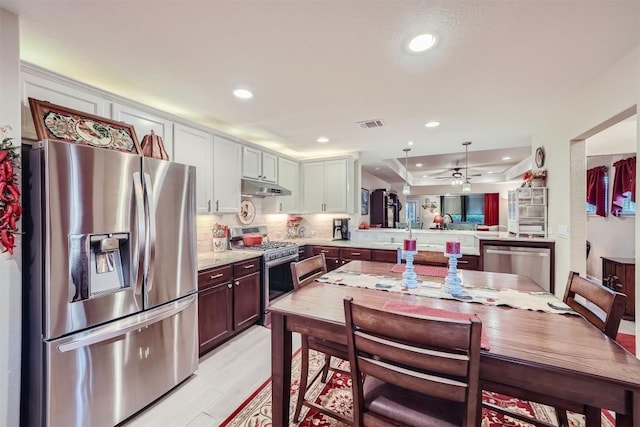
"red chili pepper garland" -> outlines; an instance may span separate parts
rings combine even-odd
[[[22,213],[22,208],[20,204],[20,197],[19,182],[15,171],[18,167],[18,158],[17,149],[12,146],[11,142],[12,138],[5,137],[0,144],[0,247],[4,247],[2,253],[7,252],[13,255],[15,244],[15,233],[18,232],[17,225]],[[4,136],[9,128],[6,127],[1,128]]]

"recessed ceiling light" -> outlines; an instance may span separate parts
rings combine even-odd
[[[408,145],[411,146],[413,146],[414,142],[413,144],[413,141],[408,141]]]
[[[423,175],[422,178],[428,178],[428,175]]]
[[[380,167],[376,167],[375,170],[380,170]]]
[[[252,92],[246,89],[237,89],[233,91],[233,94],[237,97],[243,99],[250,99],[254,96]]]
[[[489,174],[493,174],[495,172],[491,171],[486,172]]]
[[[329,139],[325,137],[319,137],[317,140],[318,143],[322,143],[322,144],[330,142],[329,141]]]
[[[511,157],[509,156],[505,156],[503,157],[502,158],[503,161],[511,160]]]
[[[429,128],[433,128],[439,126],[440,124],[440,122],[436,121],[432,121],[425,124],[425,127]]]
[[[412,39],[411,40],[408,45],[409,50],[416,53],[423,52],[431,48],[436,42],[436,37],[432,34],[426,33],[417,36]]]
[[[421,163],[416,163],[416,167],[421,167],[424,165]]]

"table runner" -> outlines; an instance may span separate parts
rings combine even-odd
[[[554,295],[547,292],[522,292],[511,289],[498,289],[474,287],[469,283],[462,283],[464,293],[460,296],[452,296],[444,291],[442,281],[425,280],[418,278],[418,286],[414,289],[404,288],[400,278],[345,271],[341,268],[327,273],[315,280],[319,282],[358,287],[423,296],[432,298],[449,299],[495,306],[504,305],[514,308],[561,314],[576,314],[570,307],[561,301]]]
[[[414,271],[417,275],[421,275],[445,278],[448,272],[448,267],[435,266],[414,265]],[[403,273],[405,270],[406,264],[396,264],[392,267],[391,271],[397,273]]]
[[[453,311],[406,303],[395,300],[389,300],[383,305],[383,309],[387,310],[433,317],[455,320],[468,320],[469,318],[474,316],[479,317],[476,313],[466,313]],[[485,350],[490,350],[490,347],[485,328],[482,328],[481,333],[481,348]]]

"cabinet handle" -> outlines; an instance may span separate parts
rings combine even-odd
[[[283,209],[282,207],[282,203],[280,203],[280,208],[279,209],[281,213]]]
[[[211,200],[208,200],[208,210],[206,211],[211,212]]]
[[[360,256],[361,254],[362,253],[353,252],[355,253],[351,253],[351,256]]]
[[[216,212],[220,211],[219,210],[219,200],[216,200]]]
[[[470,262],[467,260],[458,260],[458,262],[456,263],[461,264],[467,264]]]
[[[230,290],[232,288],[232,284],[230,283],[227,285]]]
[[[250,269],[254,267],[254,264],[249,265],[245,266],[244,265],[244,269]]]
[[[225,274],[221,273],[220,273],[210,276],[210,279],[215,279],[223,276]]]
[[[240,282],[239,281],[235,281],[235,285],[238,286],[239,286]]]
[[[330,252],[327,250],[321,250],[321,253],[325,253],[325,254]]]

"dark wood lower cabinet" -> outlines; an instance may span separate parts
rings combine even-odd
[[[602,257],[602,284],[616,291],[626,294],[627,296],[623,318],[629,320],[635,320],[635,258],[607,257]]]
[[[312,256],[313,255],[312,253],[311,246],[306,245],[298,246],[298,250],[299,260],[303,260]]]
[[[214,286],[206,290],[200,292],[198,296],[198,311],[199,353],[202,354],[226,339],[233,333],[232,312],[233,298],[232,300],[233,290],[230,282]]]
[[[199,345],[199,354],[201,355],[258,321],[260,316],[261,258],[253,258],[245,261],[201,271],[198,278],[199,283],[198,308]]]
[[[370,261],[372,260],[372,249],[356,248],[340,248],[340,264],[343,265],[353,260]]]
[[[258,272],[234,280],[233,294],[233,323],[234,331],[237,332],[257,322],[260,314],[260,273]]]
[[[340,259],[340,248],[336,247],[324,246],[312,246],[312,255],[314,256],[322,253],[325,255],[325,259],[327,266],[328,271],[334,270],[341,266]]]

